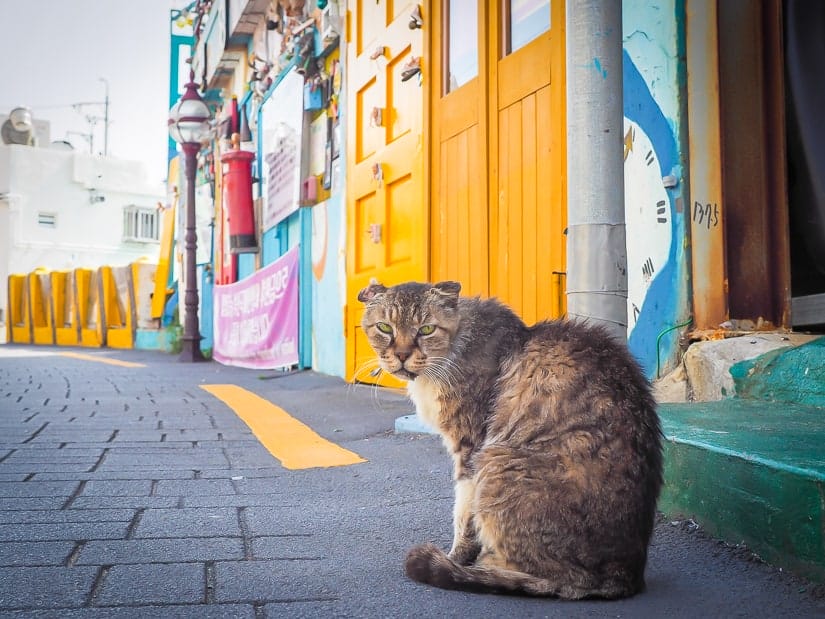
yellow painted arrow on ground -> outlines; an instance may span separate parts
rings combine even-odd
[[[366,462],[362,457],[327,440],[277,406],[255,394],[236,385],[226,384],[200,385],[205,390],[228,405],[248,426],[264,447],[288,469],[292,470],[321,467],[343,466]]]

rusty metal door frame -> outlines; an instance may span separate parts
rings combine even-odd
[[[751,0],[717,0],[719,43],[719,84],[722,187],[725,203],[725,242],[728,277],[728,300],[731,318],[763,319],[778,327],[790,327],[790,259],[785,136],[785,106],[782,38],[782,0],[755,2]]]
[[[687,98],[688,102],[690,193],[689,207],[693,320],[693,328],[699,330],[714,329],[728,319],[727,274],[725,255],[725,207],[722,189],[720,111],[719,90],[719,65],[717,17],[717,0],[686,0]]]

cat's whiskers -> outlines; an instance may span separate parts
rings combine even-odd
[[[382,372],[378,359],[373,357],[360,364],[355,370],[353,376],[353,380],[348,386],[348,391],[354,389],[356,385],[370,385],[372,388],[372,399],[378,403],[378,399],[376,394],[377,386],[373,377],[377,377]]]
[[[353,378],[353,382],[349,383],[347,387],[348,392],[358,386],[370,387],[370,397],[375,406],[376,410],[382,410],[381,394],[384,393],[381,387],[376,381],[378,377],[386,372],[381,366],[378,357],[372,357],[361,364],[356,368]]]
[[[422,373],[434,381],[449,389],[454,389],[460,378],[461,370],[457,363],[448,357],[435,356],[437,357],[429,357],[430,363]]]
[[[382,393],[380,385],[377,383],[373,383],[371,386],[371,398],[376,408],[380,410],[381,408],[380,394]],[[381,368],[378,368],[379,375],[382,371]]]
[[[357,367],[354,372],[353,379],[355,382],[373,382],[369,380],[370,377],[377,376],[381,369],[379,361],[376,357],[371,357]]]

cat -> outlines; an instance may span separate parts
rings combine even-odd
[[[650,385],[626,345],[613,339],[604,328],[579,321],[550,320],[528,327],[512,310],[496,300],[461,296],[459,282],[405,283],[387,288],[374,280],[357,295],[365,305],[362,327],[383,371],[404,380],[418,415],[438,431],[452,457],[455,494],[452,547],[447,553],[433,544],[422,544],[409,550],[404,569],[410,579],[443,588],[495,593],[513,593],[569,599],[629,597],[643,590],[646,560],[662,478],[662,433]]]

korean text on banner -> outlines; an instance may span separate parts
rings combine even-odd
[[[223,364],[249,368],[270,369],[298,364],[298,247],[294,247],[282,257],[241,281],[227,285],[215,285],[214,290],[214,339],[213,358]]]

